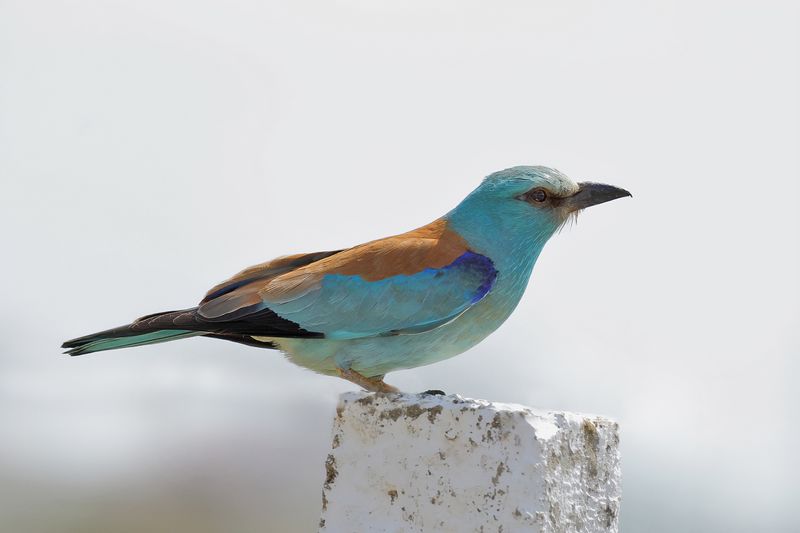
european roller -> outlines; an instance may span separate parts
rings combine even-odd
[[[323,374],[342,377],[370,391],[393,392],[397,390],[384,382],[384,376],[391,371],[431,364],[462,353],[486,338],[510,316],[522,297],[538,257],[548,239],[582,209],[630,195],[629,191],[609,185],[587,182],[577,183],[555,169],[538,166],[519,166],[492,173],[456,207],[437,220],[408,232],[340,250],[284,256],[246,269],[210,289],[196,307],[147,315],[129,324],[65,342],[63,346],[71,356],[200,336],[282,351],[294,363]]]

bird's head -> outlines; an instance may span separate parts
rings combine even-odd
[[[562,226],[582,210],[588,207],[631,195],[628,191],[611,185],[589,182],[576,182],[555,169],[539,166],[517,166],[491,174],[455,209],[447,216],[457,230],[475,239],[498,243],[505,241],[522,245],[526,242],[540,243],[539,247]]]

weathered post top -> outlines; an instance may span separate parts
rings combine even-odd
[[[563,412],[541,411],[522,406],[447,396],[394,394],[348,393],[341,396],[334,423],[332,448],[327,460],[320,531],[333,532],[479,531],[508,533],[515,531],[556,532],[617,532],[620,497],[620,477],[617,423],[601,417]]]

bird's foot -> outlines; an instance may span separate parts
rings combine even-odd
[[[371,392],[392,393],[401,392],[397,388],[385,383],[382,378],[384,376],[378,376],[370,378],[363,375],[351,369],[343,369],[339,368],[337,370],[339,377],[349,381]]]
[[[436,389],[431,389],[423,392],[420,394],[424,395],[445,396],[446,394],[444,391]]]

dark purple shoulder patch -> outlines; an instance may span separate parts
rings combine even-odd
[[[496,279],[498,272],[495,268],[493,262],[487,257],[468,250],[444,269],[459,268],[475,276],[478,285],[472,298],[471,303],[475,303],[485,297],[491,289]]]

